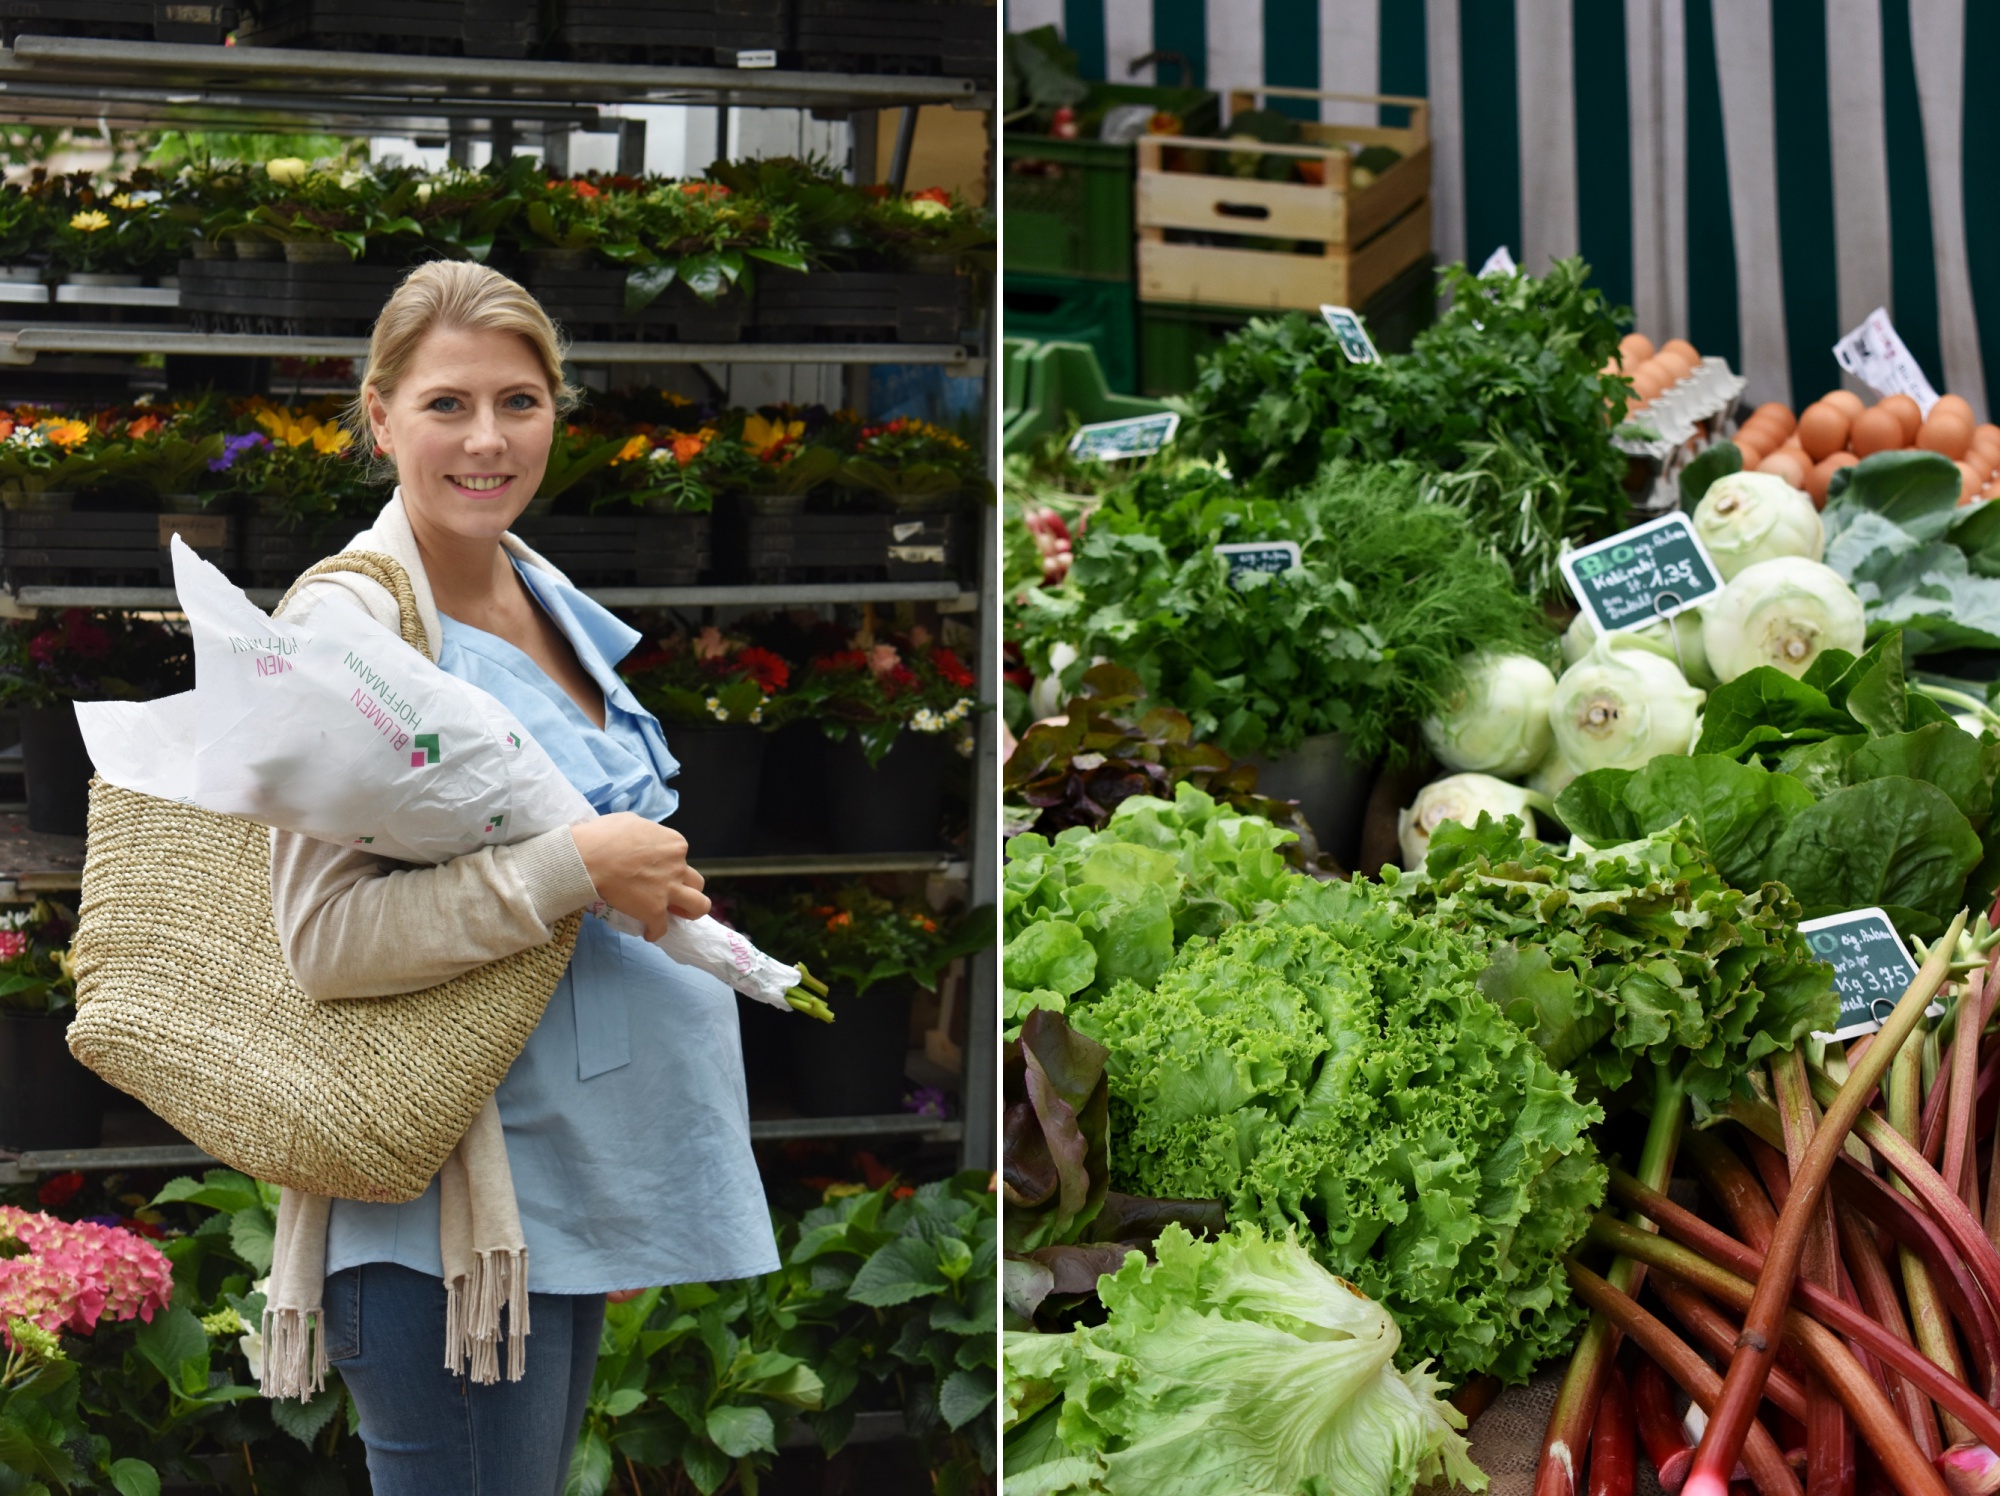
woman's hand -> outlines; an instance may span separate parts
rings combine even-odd
[[[607,1303],[614,1304],[623,1304],[639,1297],[649,1290],[645,1289],[630,1289],[610,1292],[606,1294]]]
[[[591,881],[606,904],[644,924],[646,940],[655,942],[665,933],[671,916],[695,919],[708,913],[710,906],[702,876],[687,864],[687,840],[678,832],[629,812],[620,812],[574,826],[570,829]]]

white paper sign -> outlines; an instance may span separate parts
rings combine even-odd
[[[1506,245],[1502,244],[1494,250],[1481,267],[1479,273],[1480,278],[1496,275],[1511,275],[1517,273],[1518,267]]]
[[[1841,367],[1865,382],[1881,396],[1904,393],[1915,401],[1926,419],[1939,397],[1893,325],[1885,309],[1877,308],[1856,328],[1835,344],[1832,351]]]

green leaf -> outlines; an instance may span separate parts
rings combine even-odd
[[[604,1496],[610,1485],[612,1473],[612,1459],[610,1447],[598,1431],[591,1429],[585,1431],[573,1451],[564,1486],[563,1496]]]
[[[1044,988],[1069,998],[1095,981],[1098,956],[1080,928],[1070,921],[1050,920],[1031,925],[1003,949],[1002,960],[1009,986],[1025,989]]]
[[[1905,778],[1870,780],[1833,793],[1797,814],[1766,857],[1765,877],[1786,884],[1811,917],[1876,905],[1901,905],[1943,921],[1959,910],[1967,876],[1981,859],[1981,840],[1943,789]]]
[[[330,1384],[308,1400],[282,1399],[269,1399],[268,1407],[272,1420],[279,1428],[310,1449],[314,1440],[343,1409],[345,1402],[345,1388]]]
[[[684,1448],[681,1457],[684,1468],[702,1496],[712,1496],[730,1474],[732,1462],[713,1445],[705,1440],[693,1440]]]
[[[759,247],[751,247],[744,252],[754,258],[800,272],[808,272],[808,263],[806,257],[798,252],[786,249]]]
[[[624,304],[627,315],[636,314],[652,304],[676,278],[676,266],[669,263],[630,269],[625,277]]]
[[[168,1182],[152,1200],[155,1205],[186,1201],[231,1214],[260,1204],[254,1181],[232,1170],[214,1169],[207,1172],[199,1183],[187,1176],[178,1177]]]
[[[949,1428],[956,1430],[984,1411],[995,1398],[995,1379],[990,1373],[980,1374],[959,1370],[951,1373],[942,1384],[938,1396],[939,1410]]]
[[[896,1305],[931,1294],[947,1291],[949,1286],[939,1270],[938,1249],[929,1242],[913,1238],[902,1238],[890,1243],[872,1256],[856,1274],[848,1290],[849,1296],[857,1302],[878,1308]]]
[[[1694,755],[1718,754],[1745,759],[1770,744],[1810,742],[1854,732],[1854,720],[1830,701],[1826,693],[1769,666],[1759,666],[1710,692],[1704,708],[1701,737],[1693,748]]]
[[[1858,748],[1847,761],[1847,773],[1852,782],[1899,776],[1932,784],[1944,791],[1967,820],[1976,821],[1991,811],[1993,790],[1986,754],[1978,740],[1951,722],[1930,723],[1914,731],[1873,738]]]
[[[272,1265],[275,1239],[274,1224],[270,1215],[260,1203],[238,1211],[231,1217],[229,1235],[232,1248],[241,1259],[259,1275],[269,1273]]]
[[[1810,789],[1794,778],[1711,753],[1692,756],[1662,755],[1637,771],[1595,771],[1574,781],[1558,799],[1557,810],[1573,831],[1598,845],[1608,844],[1569,819],[1572,810],[1592,828],[1613,821],[1622,842],[1665,830],[1684,818],[1691,819],[1698,838],[1725,878],[1736,888],[1753,888],[1762,880],[1770,850],[1795,815],[1815,801]],[[1628,816],[1623,821],[1606,814],[1604,804],[1614,793]]]
[[[1742,471],[1742,453],[1733,441],[1717,441],[1694,458],[1681,470],[1678,481],[1683,508],[1691,513],[1712,484],[1718,479]]]
[[[602,1409],[605,1416],[615,1419],[624,1417],[640,1407],[646,1401],[646,1395],[643,1391],[629,1387],[622,1387],[613,1391],[603,1402]]]
[[[134,1342],[138,1352],[171,1383],[180,1386],[182,1367],[199,1362],[205,1383],[209,1349],[207,1336],[193,1312],[178,1301],[177,1294],[176,1301],[165,1313],[156,1315],[150,1324],[141,1324],[135,1332]]]
[[[1845,503],[1860,506],[1885,518],[1921,539],[1934,539],[1943,534],[1952,517],[1963,481],[1955,463],[1936,452],[1906,450],[1878,453],[1836,473],[1829,485],[1828,504]]]
[[[768,1411],[758,1406],[726,1405],[712,1410],[707,1414],[706,1429],[708,1437],[720,1451],[734,1460],[755,1451],[776,1452],[774,1423]]]

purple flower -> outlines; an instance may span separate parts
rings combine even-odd
[[[942,1120],[949,1115],[948,1099],[941,1089],[934,1087],[921,1087],[906,1095],[903,1105],[905,1111],[912,1112],[917,1115]]]
[[[270,446],[269,439],[262,432],[251,432],[226,439],[224,452],[207,464],[210,471],[221,472],[230,470],[243,453],[253,448]]]

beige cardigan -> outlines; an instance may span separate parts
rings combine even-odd
[[[561,829],[513,845],[487,848],[435,867],[416,867],[284,831],[272,834],[271,891],[276,926],[288,964],[303,990],[318,1001],[380,996],[420,990],[552,939],[556,922],[599,899],[569,830]],[[497,1107],[491,1098],[440,1171],[441,1243],[447,1290],[446,1366],[481,1383],[498,1380],[501,1307],[508,1308],[507,1378],[523,1374],[528,1317],[527,1261]],[[263,1390],[271,1397],[308,1397],[322,1386],[326,1369],[322,1305],[329,1199],[287,1189],[282,1194],[264,1324]],[[399,492],[347,549],[387,554],[409,573],[431,658],[439,653],[443,629]],[[398,604],[385,587],[355,572],[318,576],[301,587],[283,611],[294,622],[327,604],[360,606],[391,630],[400,629]],[[562,575],[510,534],[501,543],[522,562]]]

